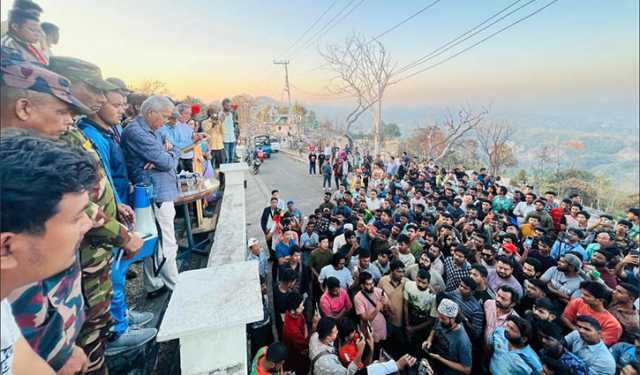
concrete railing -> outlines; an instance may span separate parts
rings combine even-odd
[[[220,212],[207,268],[184,272],[180,274],[158,333],[157,341],[180,340],[180,351],[181,371],[182,375],[211,374],[229,374],[246,375],[249,362],[247,355],[246,324],[263,319],[261,291],[258,270],[258,263],[245,261],[247,249],[244,180],[248,168],[244,163],[222,164],[220,171],[225,174],[225,188]]]

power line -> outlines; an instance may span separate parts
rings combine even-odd
[[[461,34],[455,38],[444,44],[427,54],[401,68],[396,74],[400,74],[426,62],[438,56],[483,31],[516,12],[534,2],[538,0],[531,0],[519,7],[503,16],[486,26],[476,31],[475,30],[482,26],[505,11],[521,1],[522,0],[517,0],[492,15],[479,24]]]
[[[283,56],[287,54],[290,51],[307,35],[309,31],[313,29],[326,14],[336,5],[339,0],[334,0],[326,10],[303,32],[300,36],[283,54]]]
[[[473,44],[450,56],[439,62],[431,65],[427,67],[395,81],[393,83],[397,83],[434,68],[464,53],[488,40],[512,27],[532,17],[557,2],[559,0],[554,0],[540,8],[519,19],[508,25],[502,28]]]
[[[369,43],[380,38],[385,35],[395,30],[412,19],[421,14],[435,5],[442,0],[435,0],[426,6],[422,8],[416,12],[407,17],[398,23],[385,30],[371,39]],[[306,71],[311,72],[319,70],[329,65],[329,64],[325,63],[325,64],[320,65]],[[517,0],[520,1],[522,0]]]
[[[356,0],[350,0],[345,7],[344,7],[330,20],[326,23],[324,27],[317,31],[301,48],[297,48],[287,57],[290,58],[295,55],[298,51],[305,50],[309,46],[321,38],[325,34],[347,17],[357,8],[365,1],[361,0],[352,7],[348,9]]]
[[[424,12],[429,9],[436,4],[442,0],[435,0],[428,5],[411,15],[406,18],[400,22],[386,30],[374,37],[373,37],[371,41],[378,39],[387,34],[393,31],[407,22]]]

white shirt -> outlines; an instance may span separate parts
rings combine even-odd
[[[12,364],[15,352],[14,347],[21,334],[13,316],[10,305],[6,299],[1,300],[1,320],[0,351],[1,349],[0,358],[0,375],[12,375]]]

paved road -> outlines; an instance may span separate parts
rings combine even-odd
[[[305,164],[281,153],[275,153],[270,159],[266,159],[264,164],[260,168],[259,174],[255,176],[249,174],[247,178],[247,188],[246,195],[247,211],[248,237],[256,237],[262,241],[263,237],[260,227],[260,217],[263,208],[269,205],[269,197],[272,190],[276,189],[280,190],[280,197],[286,201],[293,200],[297,208],[301,210],[303,216],[309,216],[322,201],[323,190],[321,177],[309,175]]]

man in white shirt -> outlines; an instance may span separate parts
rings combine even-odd
[[[47,363],[35,353],[21,334],[6,298],[14,291],[26,285],[40,281],[65,270],[75,264],[78,248],[85,234],[93,224],[85,212],[89,203],[88,193],[92,190],[97,178],[96,166],[90,155],[80,150],[66,147],[53,141],[22,134],[9,134],[0,138],[0,147],[3,151],[0,157],[0,190],[2,219],[0,223],[0,263],[1,333],[1,359],[0,368],[2,374],[54,374]],[[85,372],[87,364],[86,356],[81,350],[72,356],[74,366],[67,368],[73,372]]]
[[[516,217],[519,225],[523,223],[526,216],[531,212],[535,211],[534,201],[536,197],[536,195],[530,192],[525,195],[525,201],[519,202],[514,209],[513,213]]]

